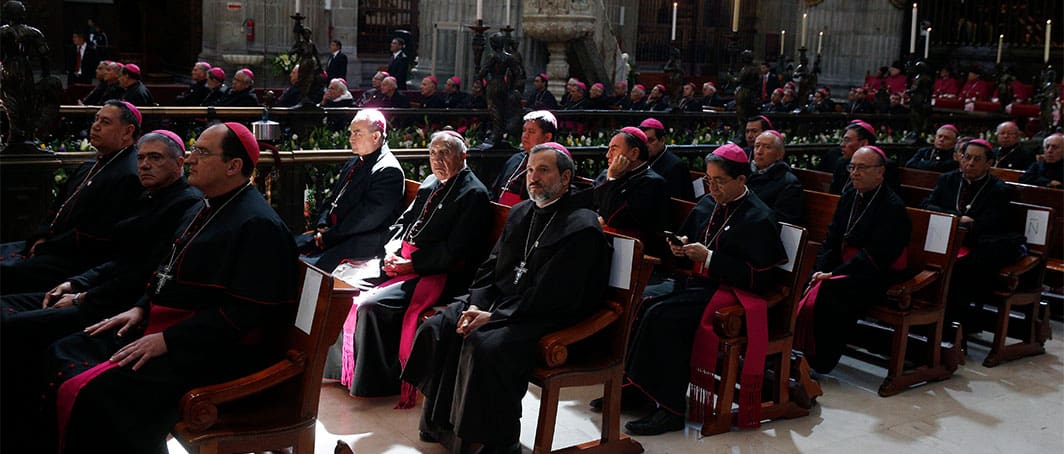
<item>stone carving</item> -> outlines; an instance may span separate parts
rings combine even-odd
[[[931,131],[932,98],[934,81],[934,77],[929,65],[922,61],[913,64],[913,70],[915,74],[911,88],[907,90],[910,101],[910,127],[913,133],[919,134]]]
[[[1057,77],[1056,72],[1051,67],[1047,67],[1041,74],[1041,83],[1039,91],[1035,98],[1039,102],[1040,108],[1040,122],[1042,126],[1042,132],[1047,136],[1053,133],[1056,129],[1054,123],[1054,109],[1058,95],[1058,90],[1056,82]]]
[[[527,36],[546,42],[549,54],[546,69],[550,76],[549,89],[556,97],[562,97],[565,81],[569,76],[569,65],[566,58],[566,48],[569,41],[587,36],[594,30],[596,19],[591,13],[591,7],[587,0],[526,0],[523,10],[522,25]]]

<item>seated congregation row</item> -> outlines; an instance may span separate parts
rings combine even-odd
[[[630,433],[648,435],[681,429],[693,341],[701,313],[723,286],[758,291],[768,269],[786,260],[776,221],[802,224],[802,188],[784,161],[783,137],[769,127],[754,138],[751,152],[729,143],[706,157],[705,196],[669,243],[664,234],[670,197],[694,200],[695,190],[683,161],[664,148],[665,125],[651,117],[612,136],[607,153],[608,169],[588,188],[578,188],[572,156],[553,140],[558,123],[549,111],[525,115],[521,151],[510,158],[489,189],[465,164],[466,142],[449,129],[433,134],[430,145],[431,175],[422,183],[410,208],[403,205],[405,175],[384,141],[388,123],[377,110],[361,110],[350,124],[350,144],[355,156],[344,167],[311,232],[292,235],[249,181],[260,151],[251,133],[239,123],[216,124],[204,131],[188,155],[180,138],[167,130],[140,135],[140,113],[131,103],[111,100],[98,111],[89,139],[100,154],[77,169],[57,200],[52,221],[26,242],[4,245],[0,273],[4,417],[12,424],[3,440],[5,451],[51,443],[73,452],[92,452],[103,438],[119,453],[159,450],[177,419],[177,399],[191,388],[244,375],[277,359],[267,336],[293,320],[297,255],[329,271],[344,259],[383,258],[376,289],[357,298],[326,372],[359,396],[401,395],[400,407],[413,407],[418,389],[426,396],[419,432],[424,441],[458,437],[500,452],[513,452],[519,436],[521,403],[534,362],[533,350],[542,335],[581,320],[595,309],[605,288],[609,257],[604,228],[640,238],[651,255],[672,257],[695,272],[686,279],[660,275],[644,294],[650,298],[632,336],[627,374],[634,386],[625,389],[657,404],[653,414],[625,425]],[[847,127],[841,164],[849,171],[813,277],[822,284],[807,306],[818,310],[799,330],[799,348],[817,371],[831,371],[862,308],[849,303],[873,304],[894,279],[911,227],[904,205],[884,181],[888,159],[874,144],[874,130],[862,121]],[[977,139],[962,152],[962,170],[945,174],[926,206],[957,215],[971,225],[968,276],[954,282],[971,282],[1020,251],[1012,235],[999,245],[986,242],[1004,231],[1001,204],[1009,201],[1008,189],[987,173],[993,148]],[[491,200],[514,206],[492,251],[477,246],[487,233]],[[951,319],[964,319],[972,287],[950,294]],[[450,302],[447,309],[418,326],[417,309]]]

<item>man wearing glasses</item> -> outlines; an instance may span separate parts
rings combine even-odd
[[[833,172],[833,177],[829,192],[833,194],[841,194],[850,185],[850,173],[847,168],[852,157],[859,148],[875,144],[876,137],[874,128],[866,122],[859,120],[855,120],[844,129],[844,131],[840,146],[841,155],[834,158],[836,163]]]
[[[297,236],[296,244],[305,261],[330,272],[344,259],[366,259],[379,256],[383,253],[383,247],[388,238],[388,226],[403,210],[402,202],[405,189],[404,175],[398,161],[385,144],[386,120],[378,110],[367,109],[359,112],[351,122],[349,141],[355,156],[343,166],[329,196],[320,203],[314,230]]]
[[[667,138],[665,128],[661,121],[654,118],[647,118],[641,122],[639,128],[646,134],[649,156],[650,168],[666,179],[668,197],[691,201],[695,200],[690,172],[685,163],[673,153],[666,148],[666,142]]]
[[[909,242],[911,234],[911,222],[904,203],[884,181],[886,156],[877,146],[867,146],[858,148],[846,165],[851,183],[843,193],[837,206],[815,265],[811,283],[799,305],[799,316],[795,336],[795,349],[802,352],[815,371],[827,374],[837,365],[854,327],[867,308],[884,300],[888,286],[905,278],[906,259],[903,253]]]
[[[1035,160],[1035,153],[1028,149],[1024,148],[1020,141],[1021,132],[1018,126],[1013,121],[1007,121],[998,125],[996,129],[996,138],[998,146],[993,152],[991,156],[993,167],[1004,168],[1018,170],[1026,170]]]
[[[976,139],[967,143],[962,152],[960,169],[943,175],[939,178],[931,195],[922,204],[922,208],[960,216],[960,225],[968,229],[963,245],[966,251],[959,255],[953,271],[946,315],[947,322],[957,321],[968,327],[966,318],[969,314],[969,306],[977,296],[988,293],[997,269],[1018,259],[1025,240],[1019,232],[1011,232],[1009,226],[1009,203],[1015,196],[1013,189],[989,172],[993,157],[991,145],[983,139]]]

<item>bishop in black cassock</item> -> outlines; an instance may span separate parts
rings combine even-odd
[[[674,153],[667,149],[665,127],[659,120],[652,118],[647,118],[640,123],[640,128],[646,135],[648,140],[649,162],[651,169],[657,173],[665,179],[668,197],[691,201],[695,201],[694,190],[690,171],[686,163]]]
[[[785,151],[782,136],[777,130],[767,130],[756,137],[751,167],[751,172],[746,184],[766,205],[772,208],[778,221],[802,225],[804,205],[802,185],[783,158]]]
[[[647,253],[660,258],[666,253],[662,232],[665,227],[669,199],[664,178],[649,167],[646,134],[634,127],[626,127],[613,137],[607,155],[611,168],[600,176],[593,190],[594,205],[605,226],[621,233],[639,238],[646,245]]]
[[[521,150],[514,154],[504,163],[491,188],[492,201],[511,207],[521,201],[528,199],[525,176],[528,155],[527,151],[537,145],[552,141],[557,133],[557,121],[554,115],[546,110],[531,111],[524,116],[521,137]]]

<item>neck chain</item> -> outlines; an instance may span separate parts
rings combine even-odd
[[[976,200],[988,183],[985,181],[987,174],[981,179],[972,182],[969,184],[974,184],[982,182],[980,187],[970,201],[962,208],[960,204],[960,201],[963,190],[963,185],[965,181],[964,177],[962,175],[958,185],[958,190],[955,202],[955,207],[959,213],[963,215],[969,211]]]
[[[113,162],[119,159],[120,155],[130,148],[126,148],[115,153],[113,157],[97,169],[97,165],[101,162],[98,157],[92,167],[87,171],[85,177],[79,185],[74,190],[70,196],[62,203],[57,211],[55,216],[49,226],[49,230],[51,231],[70,202],[71,202],[79,195],[81,191],[91,186],[94,178],[98,176]]]
[[[533,211],[528,234],[526,238],[523,258],[519,265],[514,268],[515,272],[515,276],[513,281],[513,285],[517,285],[523,276],[528,270],[526,266],[530,255],[539,245],[539,241],[548,229],[550,224],[557,215],[557,210],[553,213],[542,230],[541,231],[534,242],[530,246],[529,242],[531,238],[532,232],[536,217],[536,213]]]
[[[458,185],[455,180],[461,176],[465,169],[463,169],[459,174],[452,176],[448,183],[451,183],[437,205],[434,208],[431,203],[434,202],[431,194],[423,207],[419,216],[407,232],[405,239],[413,244],[415,239],[431,221],[436,213],[444,207],[443,201],[447,199],[452,190]],[[439,191],[444,183],[440,183],[441,185],[436,188],[433,193]],[[428,214],[428,219],[424,217]],[[428,212],[431,209],[431,213]]]
[[[851,207],[847,222],[847,228],[843,236],[847,238],[863,217],[870,207],[882,188],[882,184],[880,184],[863,208],[856,219],[853,218],[854,212],[856,207],[857,197],[863,197],[863,194],[855,190],[856,191],[854,202]]]
[[[513,182],[518,178],[525,173],[527,169],[525,165],[524,165],[528,157],[526,153],[526,156],[522,158],[521,162],[518,167],[511,176],[507,179],[506,183],[502,189],[505,190],[509,189]]]
[[[704,244],[708,249],[712,243],[713,244],[723,231],[725,231],[731,219],[742,205],[747,199],[746,197],[749,191],[750,190],[744,186],[744,193],[738,198],[740,199],[739,203],[735,205],[735,209],[726,217],[721,226],[714,234],[711,239],[709,236],[709,227],[713,225],[713,220],[716,216],[718,209],[722,204],[715,205],[703,236]]]
[[[232,201],[248,188],[253,185],[249,182],[243,187],[230,197],[215,211],[207,219],[191,236],[182,246],[178,251],[178,245],[181,241],[188,233],[195,223],[195,219],[199,217],[205,209],[209,209],[209,202],[205,201],[206,202],[182,233],[177,238],[172,246],[171,253],[168,261],[157,274],[157,284],[154,290],[157,296],[167,282],[175,277],[171,272],[176,262],[181,259],[193,241],[217,215],[221,213],[228,205]]]
[[[359,161],[354,164],[345,177],[345,181],[343,185],[331,202],[329,210],[327,214],[331,216],[333,212],[338,206],[338,202],[348,188],[353,178],[354,173],[362,166],[365,165],[365,158],[360,156]]]

